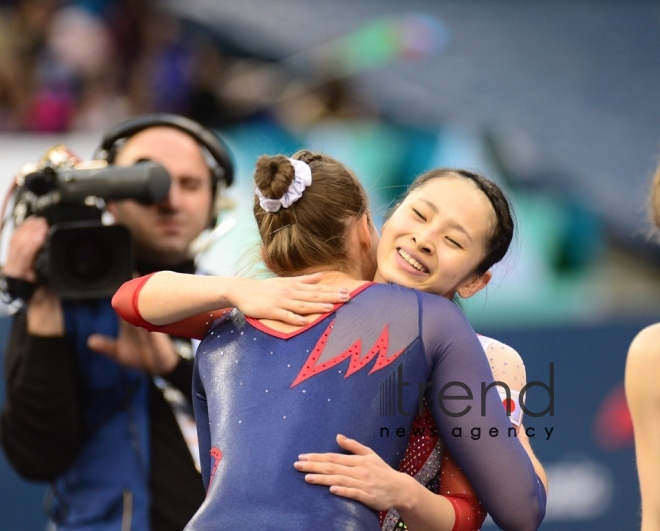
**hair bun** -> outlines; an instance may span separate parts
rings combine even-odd
[[[294,168],[288,158],[282,155],[271,156],[267,155],[261,155],[257,161],[254,176],[254,180],[257,187],[266,198],[273,199],[278,199],[284,196],[288,190],[295,176]]]

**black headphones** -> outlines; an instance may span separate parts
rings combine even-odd
[[[234,169],[229,150],[220,137],[209,129],[194,121],[183,116],[171,114],[148,114],[129,119],[116,125],[104,134],[100,145],[97,149],[94,158],[98,160],[105,160],[109,163],[113,163],[118,147],[118,143],[147,128],[158,126],[167,126],[183,131],[192,137],[209,152],[215,163],[211,169],[214,179],[214,189],[217,193],[219,189],[218,183],[222,182],[228,187],[233,183]]]

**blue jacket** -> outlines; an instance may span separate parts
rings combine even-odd
[[[149,418],[149,377],[140,372],[124,368],[106,356],[91,351],[87,346],[87,338],[94,332],[117,338],[119,322],[109,300],[67,302],[64,306],[66,334],[78,354],[83,393],[81,400],[84,409],[85,433],[81,451],[71,467],[54,482],[48,514],[59,530],[71,530],[118,531],[128,529],[143,531],[150,528],[150,497],[149,493],[150,459]]]

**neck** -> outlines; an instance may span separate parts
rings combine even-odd
[[[194,262],[192,259],[182,261],[176,264],[166,264],[155,261],[153,262],[140,259],[137,259],[135,263],[135,268],[141,276],[154,272],[166,270],[173,271],[180,273],[194,273],[196,269]]]
[[[453,300],[458,290],[454,290],[446,294],[437,293],[430,291],[426,291],[427,293],[431,293],[448,299]],[[377,270],[373,281],[377,283],[391,283],[385,279],[382,275],[379,270]],[[410,286],[406,286],[402,284],[405,287],[412,287]],[[417,287],[412,289],[418,289]],[[424,289],[419,291],[425,291]]]
[[[326,270],[315,268],[307,270],[302,274],[322,273],[322,278],[320,283],[326,285],[336,285],[344,287],[354,288],[365,283],[358,275],[352,274],[350,272],[335,270]]]

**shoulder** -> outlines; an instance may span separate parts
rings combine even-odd
[[[657,384],[657,376],[660,371],[660,323],[656,323],[645,328],[638,333],[631,343],[626,361],[625,374],[625,392],[629,407],[634,420],[639,418],[638,422],[657,422],[657,408],[660,403],[660,388]]]
[[[410,288],[403,288],[414,294],[418,301],[422,311],[432,314],[439,313],[459,316],[465,319],[465,315],[460,307],[452,300],[442,296],[417,290]]]
[[[478,335],[478,337],[486,354],[491,358],[493,358],[501,362],[506,362],[510,364],[517,364],[524,365],[522,358],[518,352],[511,346],[493,338],[488,336]]]
[[[660,322],[648,326],[640,331],[635,337],[631,343],[629,350],[629,356],[642,357],[651,361],[660,357]]]
[[[429,296],[417,290],[393,284],[383,283],[367,283],[358,290],[354,292],[356,296],[351,298],[351,302],[355,301],[364,304],[373,306],[376,305],[383,308],[388,305],[405,304],[414,304],[416,307],[420,305],[419,301],[420,297]],[[435,296],[431,295],[432,298],[442,298]]]
[[[228,308],[209,314],[208,317],[210,322],[206,336],[210,336],[217,332],[222,328],[237,328],[245,325],[247,321],[247,317],[242,312],[236,308]]]
[[[366,293],[390,293],[403,296],[412,296],[425,301],[436,301],[441,304],[450,304],[456,306],[453,302],[446,298],[441,296],[421,291],[417,289],[406,287],[396,284],[391,283],[367,282],[361,287],[360,291],[364,291]]]
[[[446,325],[455,328],[457,333],[462,327],[467,327],[473,332],[462,311],[450,300],[444,297],[393,284],[372,284],[357,296],[351,299],[350,304],[345,305],[348,311],[377,311],[379,316],[399,319],[410,320],[404,318],[421,319],[424,324],[423,327],[428,331],[433,327],[446,333]],[[438,324],[445,323],[444,327]]]
[[[479,335],[479,339],[482,345],[495,380],[504,382],[513,390],[519,391],[526,383],[526,369],[522,359],[518,352],[509,345],[487,336]]]
[[[647,374],[656,374],[660,367],[660,323],[656,323],[646,327],[639,332],[632,341],[629,348],[627,358],[627,371],[631,374],[639,369]]]

